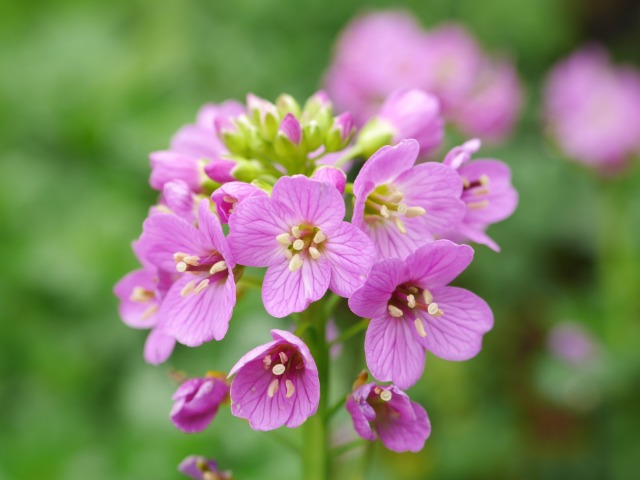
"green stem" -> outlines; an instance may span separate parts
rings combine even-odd
[[[347,395],[342,398],[337,402],[328,410],[326,414],[326,418],[327,422],[331,420],[335,414],[341,410],[345,404],[346,403]]]
[[[329,351],[325,336],[327,319],[323,312],[324,302],[320,301],[313,304],[305,311],[301,313],[301,322],[298,328],[304,332],[304,339],[311,352],[317,366],[321,391],[319,404],[316,414],[308,419],[303,426],[303,445],[302,449],[303,471],[303,479],[308,480],[328,480],[330,471],[329,454],[328,450],[329,444],[326,413],[327,407],[329,376]]]
[[[369,324],[370,320],[368,319],[361,319],[360,321],[349,328],[343,331],[341,335],[340,335],[334,340],[330,344],[330,346],[344,342],[360,332],[366,329]]]
[[[365,446],[366,442],[362,439],[357,439],[350,442],[336,446],[331,451],[331,456],[336,457],[353,449],[361,446]]]

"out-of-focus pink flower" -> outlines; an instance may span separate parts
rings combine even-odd
[[[547,344],[550,351],[557,357],[577,366],[583,365],[597,357],[599,349],[595,339],[592,336],[584,327],[574,322],[564,322],[555,326],[550,332],[547,338]]]
[[[204,430],[211,422],[215,416],[221,403],[228,398],[229,386],[225,378],[221,378],[217,376],[208,376],[203,378],[193,378],[183,382],[173,396],[174,403],[170,415],[171,420],[177,428],[187,433],[192,433]]]
[[[573,159],[595,168],[604,174],[612,174],[623,168],[632,157],[640,152],[640,71],[627,67],[619,67],[612,65],[605,49],[592,46],[578,51],[554,67],[548,78],[545,91],[544,114],[547,128],[554,140],[565,154]]]

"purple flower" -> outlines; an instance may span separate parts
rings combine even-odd
[[[403,388],[408,388],[417,382],[424,368],[425,349],[444,359],[457,361],[466,360],[476,355],[481,349],[482,336],[493,327],[493,315],[488,305],[479,297],[464,289],[446,286],[469,265],[473,256],[473,249],[466,245],[457,245],[447,240],[438,240],[420,248],[403,260],[392,258],[382,260],[373,266],[363,286],[354,292],[349,301],[350,309],[358,315],[371,320],[365,336],[365,354],[368,367],[374,377],[380,381],[391,381]]]
[[[557,144],[567,156],[594,168],[605,174],[614,174],[626,166],[631,157],[640,153],[640,136],[637,129],[640,124],[640,71],[631,67],[612,65],[606,51],[596,46],[580,50],[558,64],[549,75],[546,87],[544,104],[547,127]]]
[[[303,311],[313,302],[321,298],[328,288],[340,296],[347,297],[361,284],[373,261],[374,249],[368,237],[351,224],[342,221],[345,211],[343,198],[333,185],[313,180],[303,176],[281,177],[273,187],[272,196],[250,198],[237,205],[234,214],[229,218],[230,232],[228,239],[231,250],[237,262],[243,265],[258,267],[268,267],[263,283],[262,296],[265,307],[270,315],[280,318],[295,312]]]
[[[316,180],[334,185],[341,194],[344,193],[347,178],[345,172],[340,168],[329,165],[322,165],[313,172],[312,178]]]
[[[417,452],[422,449],[431,432],[431,425],[425,409],[416,402],[412,402],[404,392],[394,385],[380,386],[375,383],[368,383],[358,388],[347,399],[346,408],[352,418],[355,430],[362,438],[372,441],[379,437],[385,447],[396,452]]]
[[[576,366],[584,365],[592,361],[598,357],[599,351],[598,345],[593,337],[585,328],[578,324],[573,322],[564,322],[554,326],[547,339],[547,345],[550,350],[555,356]]]
[[[225,336],[235,302],[235,284],[232,270],[236,263],[231,255],[218,218],[209,210],[209,199],[202,199],[198,211],[198,228],[178,216],[170,214],[153,215],[145,221],[140,242],[143,246],[146,258],[161,271],[172,272],[178,276],[164,298],[159,312],[160,320],[166,333],[173,336],[180,342],[189,346],[197,346],[212,339],[220,340]]]
[[[192,433],[204,430],[210,423],[216,414],[221,403],[227,399],[229,392],[229,385],[225,379],[214,376],[208,376],[203,378],[193,378],[183,382],[173,396],[174,403],[170,415],[171,420],[177,428],[187,433]]]
[[[231,474],[228,472],[219,472],[216,461],[208,459],[202,456],[191,455],[183,460],[178,467],[178,470],[182,473],[196,480],[231,480]]]
[[[501,161],[490,159],[482,159],[469,162],[470,156],[480,148],[480,140],[474,139],[450,151],[445,158],[444,163],[457,171],[462,180],[463,188],[461,199],[466,205],[466,213],[461,223],[444,236],[458,242],[469,240],[488,246],[496,251],[500,251],[499,247],[485,232],[489,225],[503,220],[513,214],[518,202],[518,195],[511,183],[511,173],[509,167]]]
[[[218,215],[222,223],[227,223],[229,218],[239,203],[249,198],[261,196],[267,196],[267,193],[254,185],[242,182],[234,181],[226,183],[214,191],[211,197],[216,206]]]
[[[286,331],[271,330],[273,341],[257,347],[243,356],[230,371],[229,376],[236,375],[231,385],[232,414],[238,417],[248,419],[253,430],[271,430],[284,425],[294,429],[316,412],[319,403],[320,389],[317,368],[308,348],[301,339]]]
[[[404,258],[418,247],[434,240],[434,236],[456,228],[465,213],[465,205],[460,199],[462,188],[462,181],[451,169],[444,165],[432,162],[413,166],[419,153],[419,144],[414,139],[401,141],[396,147],[383,147],[366,162],[354,182],[354,194],[356,198],[352,223],[363,230],[373,241],[378,250],[380,258],[389,257]]]
[[[426,155],[438,148],[442,140],[444,132],[444,123],[440,113],[440,105],[438,99],[434,96],[417,89],[402,89],[394,92],[386,99],[377,115],[379,119],[389,123],[394,133],[392,142],[397,144],[400,140],[411,138],[417,140],[420,146],[420,156]]]

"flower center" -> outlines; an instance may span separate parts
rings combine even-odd
[[[190,294],[198,294],[207,288],[210,284],[226,279],[228,275],[228,267],[221,254],[214,250],[208,256],[202,257],[177,251],[174,255],[174,260],[176,264],[176,270],[181,273],[206,274],[206,277],[199,281],[195,280],[187,283],[180,293],[184,297]]]
[[[416,309],[428,314],[433,317],[441,317],[444,313],[438,306],[434,299],[432,294],[428,289],[424,289],[414,285],[403,284],[398,286],[390,298],[387,307],[389,313],[393,318],[413,317],[414,326],[419,336],[424,338],[427,334],[421,317],[417,314]]]
[[[146,289],[140,286],[135,286],[132,291],[129,298],[130,301],[143,304],[151,302],[156,299],[154,292]],[[153,314],[157,312],[158,308],[158,304],[153,302],[141,315],[139,320],[146,320],[150,318]]]
[[[390,184],[386,184],[377,187],[366,199],[364,212],[365,220],[369,223],[374,223],[387,220],[392,221],[401,233],[406,233],[406,227],[401,217],[410,218],[425,215],[427,210],[419,206],[409,206],[403,202],[404,197],[403,193]]]
[[[267,397],[272,398],[283,385],[286,390],[285,398],[291,398],[295,393],[295,386],[292,380],[298,370],[304,368],[304,361],[299,351],[289,346],[279,346],[267,354],[263,359],[263,365],[265,370],[270,370],[272,378],[267,389]]]
[[[327,238],[325,234],[318,228],[310,225],[300,224],[292,227],[290,232],[286,232],[276,236],[276,240],[282,245],[286,247],[284,251],[285,256],[289,261],[289,271],[294,272],[302,267],[304,260],[314,259],[315,260],[319,259],[323,251],[323,243]]]
[[[468,208],[475,209],[481,209],[489,206],[489,200],[485,198],[483,199],[479,199],[473,198],[489,194],[490,190],[489,186],[490,182],[489,178],[486,174],[482,174],[477,180],[471,181],[464,177],[461,177],[463,184],[463,199],[467,205]]]

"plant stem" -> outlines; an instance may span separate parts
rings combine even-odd
[[[329,396],[328,388],[329,382],[329,349],[325,337],[327,319],[323,311],[324,305],[322,300],[313,304],[301,314],[301,322],[298,328],[304,332],[304,339],[309,347],[317,366],[321,391],[319,403],[316,414],[308,419],[303,426],[303,444],[302,448],[303,478],[307,480],[328,480],[330,471],[329,454],[328,449],[329,445],[327,423],[327,400]]]
[[[349,328],[343,331],[341,335],[340,335],[334,340],[330,344],[330,346],[344,342],[353,336],[366,329],[370,321],[369,319],[361,319],[359,322],[353,325]]]

